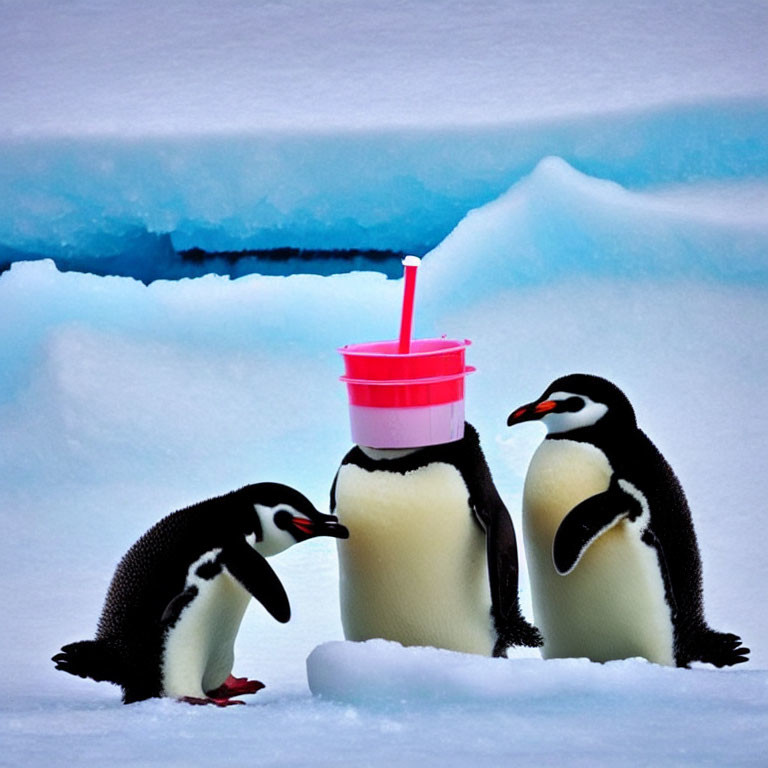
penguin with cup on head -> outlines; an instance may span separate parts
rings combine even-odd
[[[464,365],[464,352],[470,340],[411,339],[418,257],[408,256],[403,262],[405,273],[399,340],[395,341],[349,345],[338,350],[344,355],[353,440],[358,444],[345,455],[332,485],[330,508],[349,529],[349,540],[338,544],[342,623],[346,639],[354,641],[382,638],[410,646],[427,646],[491,656],[506,656],[508,647],[517,645],[538,646],[542,640],[537,630],[523,618],[518,601],[518,559],[513,523],[492,479],[476,430],[464,420],[464,377],[475,369]]]

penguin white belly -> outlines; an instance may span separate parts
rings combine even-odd
[[[495,639],[490,616],[491,604],[488,580],[485,536],[469,508],[467,488],[459,472],[451,464],[434,463],[402,475],[385,471],[367,471],[349,463],[340,467],[336,488],[336,514],[350,532],[349,540],[338,541],[342,621],[346,638],[355,641],[381,637],[411,646],[425,645],[491,656]]]
[[[224,570],[212,578],[204,579],[195,574],[196,569],[205,562],[213,559],[218,552],[214,551],[205,555],[190,567],[186,587],[195,586],[199,592],[183,610],[174,625],[168,630],[164,646],[162,667],[164,695],[171,697],[204,697],[208,691],[218,688],[230,675],[234,661],[234,642],[251,596],[241,585]]]
[[[598,662],[640,656],[661,664],[674,665],[674,633],[663,581],[655,549],[643,543],[640,538],[648,523],[648,511],[632,522],[624,519],[591,544],[574,570],[566,575],[558,574],[553,564],[552,547],[554,535],[566,514],[582,500],[607,490],[613,470],[602,452],[590,444],[560,439],[544,441],[533,456],[526,478],[523,503],[524,538],[532,590],[534,618],[544,637],[543,658],[586,657]]]

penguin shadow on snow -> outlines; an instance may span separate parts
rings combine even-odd
[[[52,658],[58,670],[98,681],[108,681],[122,687],[124,704],[156,697],[172,697],[194,704],[232,705],[245,703],[232,697],[258,692],[264,683],[233,676],[234,642],[250,598],[254,596],[279,623],[290,620],[290,606],[284,587],[266,559],[297,543],[320,535],[346,539],[348,532],[333,515],[322,514],[300,492],[281,484],[261,482],[169,514],[150,529],[131,547],[119,563],[108,590],[95,638],[66,645]]]
[[[720,667],[747,662],[749,651],[735,634],[718,632],[709,627],[704,617],[701,559],[688,502],[673,469],[637,424],[633,407],[618,386],[595,375],[573,374],[553,381],[538,400],[517,408],[508,418],[509,427],[529,420],[541,420],[549,432],[531,459],[523,490],[523,534],[529,569],[535,621],[544,637],[543,658],[584,657],[599,662],[640,656],[658,664],[687,667],[696,660]]]

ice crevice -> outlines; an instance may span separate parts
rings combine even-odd
[[[579,171],[561,157],[549,156],[539,161],[532,171],[491,201],[463,212],[445,238],[428,252],[429,278],[434,289],[459,276],[471,287],[473,272],[482,280],[471,259],[456,265],[455,253],[480,257],[491,263],[505,284],[527,284],[576,274],[642,277],[649,274],[678,275],[764,281],[767,275],[768,205],[768,182],[754,179],[631,189],[614,180],[595,177]],[[278,274],[309,271],[325,275],[355,270],[383,271],[391,276],[400,251],[357,252],[343,238],[334,242],[345,251],[323,250],[312,261],[294,256],[281,265],[273,260],[244,255],[243,260],[216,257],[191,260],[180,255],[174,243],[176,235],[151,233],[144,225],[106,221],[113,231],[97,233],[78,230],[57,244],[15,242],[13,247],[0,243],[0,260],[7,262],[51,257],[60,269],[133,277],[147,283],[160,279],[198,277],[211,272],[236,277],[249,273]],[[371,234],[362,224],[363,239]]]

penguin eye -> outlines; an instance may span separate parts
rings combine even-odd
[[[281,530],[288,530],[291,525],[293,517],[289,511],[283,509],[274,514],[274,523],[277,528]]]
[[[573,396],[563,400],[559,401],[555,411],[560,413],[571,412],[578,412],[585,406],[585,402],[583,398],[577,396]]]

